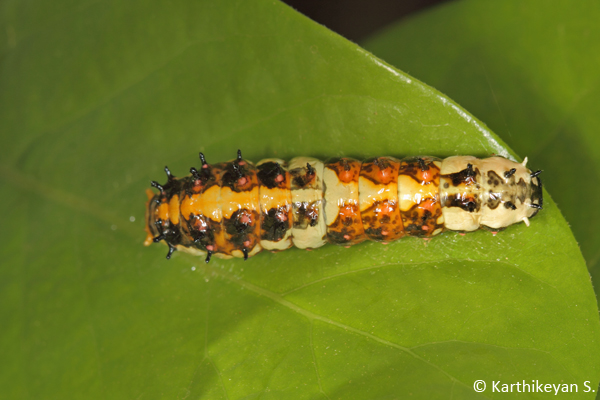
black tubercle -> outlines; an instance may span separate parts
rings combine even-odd
[[[423,172],[428,170],[429,168],[425,162],[425,160],[424,159],[419,157],[417,160],[418,163],[420,168]]]
[[[289,171],[292,176],[292,181],[295,186],[299,188],[305,187],[308,184],[313,181],[316,175],[316,171],[307,161],[306,168],[297,168]]]
[[[467,165],[466,172],[466,176],[469,177],[474,177],[476,174],[473,168],[473,165],[469,163]]]
[[[242,154],[240,149],[238,149],[237,154],[237,160],[238,162],[242,161]]]
[[[345,171],[350,171],[351,169],[351,167],[348,162],[347,159],[343,158],[342,160],[342,164]]]
[[[172,174],[168,167],[169,166],[165,166],[164,170],[167,176],[168,181],[170,181],[174,179],[175,178]]]
[[[242,169],[238,163],[232,163],[231,168],[232,166],[232,169],[237,176],[237,180],[238,179],[244,176]]]
[[[465,205],[467,211],[472,212],[474,212],[477,208],[477,203],[476,203],[472,201],[468,201]]]
[[[514,168],[510,169],[511,170],[505,172],[504,174],[505,178],[509,178],[515,174],[516,172],[516,168]]]
[[[191,173],[193,178],[196,180],[201,180],[201,176],[200,175],[196,169],[197,168],[191,167],[190,169],[190,173]]]
[[[532,175],[530,175],[533,179],[533,177],[537,177],[539,175],[544,171],[540,170],[537,170],[539,171],[536,171],[530,174]]]
[[[529,207],[535,208],[539,210],[541,210],[543,208],[542,205],[532,203],[528,205],[531,206]]]
[[[206,184],[209,180],[211,176],[210,167],[207,163],[204,154],[201,152],[198,154],[202,164],[202,167],[199,172],[196,168],[192,167],[190,168],[190,172],[194,181],[194,185],[199,185]]]
[[[178,224],[173,224],[168,218],[165,220],[158,218],[154,223],[153,234],[157,235],[153,238],[153,242],[159,242],[164,240],[169,247],[169,252],[166,259],[169,259],[174,251],[176,251],[176,246],[180,244],[187,245],[187,240],[182,234]],[[166,165],[164,169],[167,176],[167,182],[162,185],[155,181],[151,181],[151,185],[161,192],[155,196],[155,200],[152,204],[151,209],[154,210],[162,204],[168,204],[175,195],[180,195],[184,183],[189,180],[186,178],[177,180]]]
[[[166,258],[168,261],[175,250],[176,252],[176,248],[170,244],[168,244],[169,246],[168,255],[167,253]]]
[[[159,183],[155,181],[151,181],[151,186],[156,188],[162,192],[164,192],[164,190],[163,186],[159,184]]]
[[[238,192],[241,190],[238,186],[238,180],[243,177],[248,175],[249,171],[248,163],[241,164],[241,159],[237,159],[228,163],[224,169],[224,173],[221,179],[222,185],[230,188],[234,191]],[[237,155],[241,155],[241,151],[240,153]]]
[[[211,251],[207,251],[207,255],[205,261],[205,263],[209,263],[209,262],[211,259],[213,252]]]
[[[177,180],[166,165],[164,169],[167,176],[167,182],[162,185],[155,181],[151,181],[151,185],[157,189],[161,191],[161,196],[166,196],[168,201],[174,194],[178,194],[182,186],[182,179]]]
[[[242,247],[242,251],[244,256],[244,261],[246,261],[247,260],[249,255],[248,252],[248,250],[245,246],[243,249]]]

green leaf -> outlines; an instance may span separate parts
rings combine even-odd
[[[529,1],[510,0],[501,2],[457,2],[399,24],[365,42],[367,48],[397,67],[407,71],[450,96],[484,121],[514,149],[544,170],[543,181],[571,225],[598,289],[600,285],[600,230],[596,229],[600,219],[600,164],[600,114],[597,109],[600,102],[600,25],[600,5],[597,1],[560,2],[549,7],[543,0]]]
[[[2,34],[0,85],[1,207],[5,210],[0,243],[0,355],[0,392],[8,398],[121,398],[282,399],[319,398],[342,399],[478,397],[472,388],[476,379],[512,382],[534,379],[549,383],[597,383],[600,378],[600,322],[585,264],[564,219],[551,199],[529,228],[518,225],[496,235],[482,231],[463,236],[452,231],[429,241],[410,238],[386,245],[367,243],[348,249],[329,246],[310,252],[293,249],[277,254],[265,253],[248,260],[215,260],[207,266],[198,258],[178,253],[167,263],[165,246],[142,247],[145,192],[150,180],[161,177],[164,163],[177,175],[185,175],[202,150],[212,163],[232,158],[239,147],[248,159],[305,155],[322,157],[394,155],[513,154],[485,126],[443,95],[277,2],[263,0],[210,2],[62,2],[4,2],[0,19]]]

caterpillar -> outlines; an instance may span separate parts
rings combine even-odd
[[[527,157],[521,164],[498,156],[482,159],[469,156],[454,156],[443,159],[427,156],[403,158],[379,157],[360,161],[350,158],[334,158],[324,162],[308,157],[298,157],[286,162],[279,159],[264,159],[255,165],[244,159],[239,149],[237,158],[228,162],[210,165],[200,152],[201,168],[191,168],[189,177],[177,178],[165,167],[167,182],[162,185],[153,180],[151,184],[159,193],[147,189],[145,246],[162,241],[169,245],[167,260],[177,250],[203,256],[208,264],[213,255],[222,258],[238,257],[246,259],[262,250],[281,251],[293,246],[304,249],[315,249],[327,243],[349,246],[368,240],[387,243],[406,236],[431,237],[446,231],[472,231],[482,228],[498,230],[522,221],[529,227],[529,219],[536,215],[543,205],[540,171],[533,172],[526,167]]]

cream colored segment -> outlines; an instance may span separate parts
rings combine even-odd
[[[501,157],[491,157],[486,159],[480,160],[480,168],[484,174],[490,171],[495,171],[497,175],[505,179],[505,182],[508,183],[508,179],[504,177],[504,173],[513,168],[517,169],[514,175],[516,183],[522,178],[526,184],[531,182],[531,171],[523,165]],[[483,185],[488,184],[484,180]]]
[[[302,168],[306,168],[307,163],[311,165],[311,167],[315,169],[316,173],[316,178],[315,187],[323,188],[322,187],[323,174],[324,164],[320,160],[310,157],[297,157],[290,160],[287,170],[290,171],[296,169]]]
[[[397,203],[398,199],[398,182],[391,182],[386,185],[380,184],[379,186],[366,177],[360,176],[359,179],[359,195],[360,211],[362,212],[372,207],[375,203],[387,200],[393,203]]]
[[[282,239],[278,241],[274,241],[262,240],[260,242],[261,245],[265,250],[278,251],[286,250],[292,246],[292,229],[287,230],[285,235]]]
[[[317,204],[319,211],[318,220],[316,226],[308,226],[305,228],[300,228],[292,227],[292,239],[295,246],[302,249],[307,248],[317,248],[322,246],[327,243],[325,239],[326,235],[326,226],[323,214],[323,207],[322,200],[319,200]]]
[[[197,210],[196,215],[203,215],[208,217],[212,220],[216,222],[222,221],[222,212],[220,203],[221,197],[221,189],[219,185],[214,185],[207,190],[201,194],[193,197],[196,198],[197,196],[197,204],[195,204],[195,209]]]
[[[182,245],[177,245],[176,248],[179,252],[180,251],[197,256],[206,257],[207,253],[204,251],[191,247],[186,247]]]
[[[520,209],[514,210],[508,209],[500,205],[499,207],[493,210],[486,207],[486,212],[482,213],[481,224],[486,226],[490,228],[495,228],[497,229],[506,227],[522,220],[527,217],[526,212]]]
[[[517,192],[519,185],[509,185],[513,178],[506,178],[504,174],[513,168],[517,171],[513,174],[515,182],[519,182],[522,178],[528,189],[531,182],[531,171],[521,164],[499,157],[492,157],[481,160],[482,184],[482,211],[481,224],[493,228],[503,228],[520,221],[530,216],[535,212],[534,208],[530,207],[530,196],[528,191],[523,203],[518,199]],[[501,197],[502,201],[496,208],[492,209],[488,207],[488,202],[492,196],[495,198]],[[489,175],[491,170],[501,179],[501,185],[495,186],[487,182],[497,178]],[[516,209],[514,209],[504,207],[505,201],[512,201]]]
[[[237,210],[244,209],[251,211],[257,211],[259,190],[258,185],[249,191],[236,192],[227,187],[221,187],[221,200],[222,204],[221,208],[223,217],[229,219]]]
[[[324,185],[325,211],[325,221],[327,226],[332,225],[338,217],[341,208],[347,205],[357,205],[359,196],[358,182],[343,183],[339,179],[336,172],[328,168],[324,168],[324,173],[323,177]]]
[[[261,245],[258,242],[252,249],[252,250],[248,252],[248,257],[250,257],[259,253],[262,249]],[[240,250],[236,249],[231,251],[231,255],[236,258],[244,258],[244,253]]]
[[[268,159],[263,159],[259,161],[256,165],[257,167],[268,162],[273,162],[278,164],[285,169],[286,169],[287,162],[284,160],[276,158],[266,158]]]
[[[407,175],[399,175],[398,180],[398,195],[400,207],[400,210],[404,212],[407,211],[415,205],[420,204],[423,199],[428,198],[436,198],[438,194],[437,189],[434,184],[422,185]]]
[[[305,168],[308,162],[315,170],[316,176],[313,188],[301,189],[291,189],[292,204],[311,203],[316,202],[318,209],[318,217],[316,226],[308,226],[305,228],[292,227],[292,239],[295,246],[299,248],[316,248],[325,244],[326,228],[323,201],[323,180],[324,164],[319,160],[308,157],[296,157],[289,161],[288,171],[300,168]]]
[[[204,258],[206,258],[207,253],[204,251],[191,247],[185,247],[182,245],[177,245],[176,247],[178,251],[179,251],[197,256]],[[213,253],[212,256],[214,258],[227,259],[229,259],[234,258],[230,255],[228,255],[220,253]]]
[[[453,174],[461,171],[465,169],[469,163],[476,167],[477,167],[480,161],[482,161],[477,158],[472,156],[451,156],[443,160],[440,170],[441,175]]]
[[[455,187],[450,180],[442,176],[457,173],[466,169],[468,164],[472,164],[474,170],[480,170],[480,166],[481,160],[475,157],[469,156],[452,156],[443,160],[440,170],[441,175],[439,187],[441,203],[445,205],[445,199],[454,197],[458,194],[462,196],[477,195],[477,200],[480,205],[480,210],[476,211],[470,212],[459,207],[450,207],[446,206],[442,207],[442,213],[444,220],[444,226],[448,229],[462,231],[473,231],[479,229],[481,217],[481,211],[483,206],[481,196],[482,189],[476,184],[472,184],[467,186],[463,185]],[[444,188],[446,182],[449,184],[449,188]]]
[[[207,254],[205,251],[201,250],[191,247],[186,247],[182,245],[177,245],[176,247],[178,251],[184,252],[190,254],[204,258],[205,258]],[[233,256],[225,254],[219,253],[213,253],[212,256],[214,258],[226,259],[230,259],[234,257]]]
[[[442,210],[445,222],[444,226],[448,229],[460,231],[473,231],[479,229],[480,223],[480,214],[478,213],[466,211],[459,207],[443,207]]]

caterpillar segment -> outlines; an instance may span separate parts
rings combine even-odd
[[[498,231],[520,221],[529,226],[529,221],[543,206],[541,171],[533,172],[526,167],[527,159],[520,164],[498,156],[482,159],[469,156],[456,156],[443,159],[425,156],[403,158],[379,157],[361,161],[350,158],[338,158],[322,161],[307,157],[298,157],[286,162],[279,159],[264,159],[255,165],[243,159],[239,150],[237,158],[229,162],[210,165],[200,152],[201,168],[190,168],[190,175],[176,179],[166,166],[167,182],[162,185],[153,180],[152,185],[159,193],[147,190],[145,246],[163,240],[169,247],[167,260],[176,249],[201,256],[208,262],[213,256],[221,258],[249,258],[262,250],[281,251],[293,246],[304,249],[317,248],[327,243],[348,246],[368,240],[386,243],[407,236],[429,238],[448,230],[469,232],[482,228]]]

